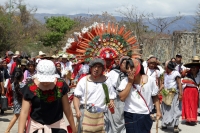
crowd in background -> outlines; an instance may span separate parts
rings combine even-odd
[[[50,82],[50,80],[46,81],[37,75],[40,73],[44,75],[55,69],[55,76],[52,78],[62,78],[62,82],[67,85],[60,91],[63,96],[69,91],[69,87],[75,87],[74,96],[74,106],[76,111],[77,119],[83,124],[84,108],[90,108],[89,106],[85,107],[86,101],[90,104],[95,104],[95,110],[89,110],[93,113],[104,112],[105,131],[111,133],[117,132],[122,133],[124,132],[131,133],[135,130],[135,133],[145,133],[149,132],[152,126],[152,122],[162,118],[162,123],[161,127],[164,131],[169,126],[174,126],[174,132],[179,132],[179,118],[181,117],[190,125],[195,125],[197,121],[199,104],[200,64],[199,59],[196,55],[189,63],[183,64],[181,61],[183,55],[177,54],[176,57],[164,63],[160,63],[157,57],[151,55],[144,60],[142,59],[132,59],[127,56],[121,56],[116,58],[111,64],[108,71],[106,61],[100,58],[97,58],[89,62],[84,60],[77,61],[75,56],[64,53],[56,56],[54,55],[50,57],[41,51],[36,58],[30,58],[25,54],[21,54],[18,50],[14,53],[11,51],[7,51],[4,58],[0,58],[0,67],[1,73],[0,77],[1,87],[1,95],[7,95],[9,108],[14,106],[14,116],[7,128],[6,133],[8,133],[18,118],[20,113],[23,96],[25,100],[24,105],[26,100],[35,103],[28,95],[31,95],[30,92],[22,91],[23,95],[18,92],[19,88],[25,88],[30,81],[36,78],[39,81],[38,86],[42,82]],[[105,83],[108,89],[108,93],[110,100],[106,105],[104,102],[105,97],[104,95],[104,86],[102,90],[102,84],[97,83]],[[70,115],[66,113],[73,131],[75,132],[74,120],[73,122]],[[115,114],[105,109],[107,105],[110,107],[115,107]],[[31,118],[39,119],[35,117],[36,112],[32,111]],[[81,123],[78,128],[78,132],[82,132]],[[19,130],[22,131],[24,127],[19,125]],[[39,96],[39,91],[35,91],[36,95]],[[1,114],[4,114],[4,110],[1,109]],[[84,97],[90,96],[87,100]],[[48,60],[46,65],[44,60]],[[84,92],[88,89],[88,94]],[[133,124],[134,120],[138,124]],[[93,88],[99,88],[98,91]],[[38,63],[41,67],[37,67]],[[33,83],[37,84],[37,80]],[[61,95],[57,91],[56,94]],[[64,113],[66,110],[63,104],[64,108]],[[26,109],[22,107],[24,112]],[[26,105],[31,108],[29,104]],[[42,83],[40,87],[42,88]]]

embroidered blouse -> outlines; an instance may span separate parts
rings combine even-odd
[[[62,97],[68,93],[69,92],[69,88],[65,81],[61,79],[58,79],[54,89],[45,91],[43,91],[37,87],[37,85],[32,81],[34,80],[29,81],[26,85],[22,90],[22,94],[23,94],[25,100],[30,101],[32,105],[31,106],[31,110],[30,117],[35,121],[39,123],[45,125],[43,124],[49,125],[54,123],[58,121],[63,118],[63,114]]]

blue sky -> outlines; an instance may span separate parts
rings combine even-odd
[[[176,16],[180,11],[182,15],[194,15],[196,10],[197,10],[198,4],[200,4],[200,0],[24,0],[25,3],[29,5],[29,7],[37,7],[37,13],[42,13],[61,14],[65,14],[69,15],[82,13],[99,14],[106,11],[114,15],[119,15],[119,13],[115,11],[122,8],[123,10],[123,6],[128,7],[132,5],[135,7],[137,7],[138,11],[146,13],[152,13],[156,16],[160,16],[164,17],[171,16]],[[6,3],[4,2],[9,2],[9,0],[0,0],[0,5],[4,5]]]

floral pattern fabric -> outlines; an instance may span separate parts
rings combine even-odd
[[[63,81],[62,79],[58,79],[56,85],[56,87],[55,88],[51,90],[43,91],[37,87],[37,86],[33,81],[32,83],[28,85],[30,90],[34,95],[38,97],[42,100],[49,103],[55,101],[60,98],[62,97],[62,93]]]

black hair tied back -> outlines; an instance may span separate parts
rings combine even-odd
[[[20,84],[19,83],[20,81],[23,77],[23,73],[21,69],[19,68],[17,68],[14,76],[14,87],[17,99],[17,100],[20,104],[22,101],[22,95],[20,91]]]
[[[171,61],[169,61],[167,65],[167,68],[171,70],[175,70],[176,64],[175,62]]]

